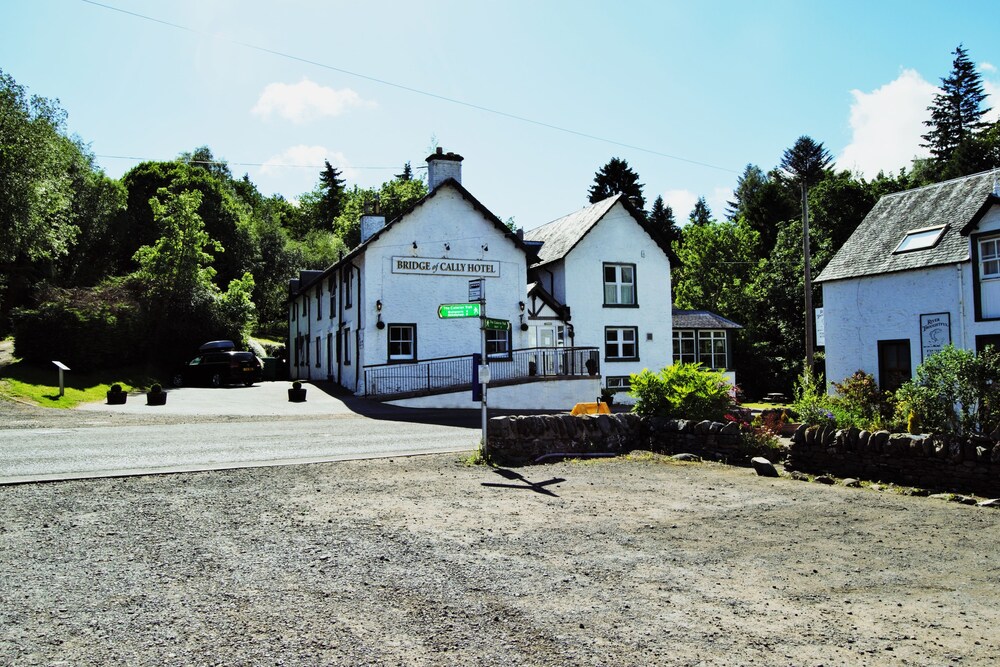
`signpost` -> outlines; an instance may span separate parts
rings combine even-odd
[[[503,331],[511,331],[511,322],[506,320],[497,319],[486,317],[482,317],[482,330]]]
[[[64,386],[64,371],[68,371],[71,369],[60,361],[53,360],[52,363],[58,368],[59,386],[59,395],[60,397],[64,396],[65,391]]]
[[[469,280],[468,287],[468,300],[471,302],[485,302],[483,286],[484,282],[483,277]]]
[[[480,303],[454,303],[450,304],[441,304],[438,309],[438,317],[441,319],[467,318],[480,317],[482,312],[482,308]]]

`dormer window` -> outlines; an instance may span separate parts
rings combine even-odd
[[[892,254],[897,254],[933,248],[940,240],[948,225],[939,225],[941,226],[930,227],[908,231]]]

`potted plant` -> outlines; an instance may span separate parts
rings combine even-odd
[[[298,381],[293,382],[292,387],[288,389],[288,402],[306,402],[306,389],[302,387],[302,383]]]
[[[106,394],[107,400],[107,404],[112,405],[121,405],[126,403],[128,393],[122,390],[121,385],[116,383],[112,385],[110,389]]]
[[[158,383],[154,383],[146,394],[147,398],[147,405],[158,406],[165,405],[167,397],[167,392],[163,391],[162,386]]]
[[[614,404],[615,396],[615,392],[612,391],[606,388],[602,388],[600,400],[610,406]]]

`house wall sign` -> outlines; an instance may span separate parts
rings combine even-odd
[[[393,256],[391,259],[392,273],[396,274],[461,276],[478,277],[500,277],[500,262],[488,260],[439,258],[427,258],[407,256]]]
[[[939,351],[951,343],[950,313],[942,313],[920,314],[921,345],[922,360],[926,360],[930,356]]]

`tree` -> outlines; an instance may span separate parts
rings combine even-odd
[[[689,222],[697,226],[704,226],[712,223],[712,214],[703,195],[702,197],[699,197],[694,207],[689,216]]]
[[[413,179],[413,173],[411,164],[408,160],[404,165],[403,172],[400,174],[395,175],[395,179],[401,181],[409,181]]]
[[[959,145],[971,136],[985,127],[982,117],[991,109],[981,106],[986,97],[980,76],[961,44],[956,48],[951,74],[941,79],[942,84],[929,109],[931,118],[923,123],[932,129],[922,136],[934,159],[942,163],[948,162]]]
[[[647,215],[647,219],[654,232],[659,235],[664,245],[667,249],[667,254],[672,267],[679,266],[679,260],[673,247],[681,238],[681,231],[675,220],[672,208],[664,203],[663,197],[658,195]]]
[[[773,246],[780,224],[794,216],[797,208],[797,198],[789,192],[789,189],[774,170],[766,175],[758,166],[748,164],[738,181],[733,200],[728,202],[727,219],[734,220],[741,218],[760,234],[762,247],[765,252]]]
[[[232,174],[225,160],[216,159],[208,146],[200,146],[192,152],[182,152],[178,157],[179,160],[197,168],[201,168],[219,178],[226,180],[232,179]]]
[[[632,205],[639,211],[645,211],[645,199],[642,191],[644,186],[640,183],[638,174],[631,169],[625,160],[614,157],[596,172],[594,179],[594,183],[590,188],[588,194],[590,203],[596,203],[616,194],[623,194]]]
[[[343,209],[343,201],[345,189],[345,180],[340,178],[341,172],[331,165],[329,161],[325,161],[325,168],[320,174],[320,186],[322,190],[322,195],[319,202],[319,212],[321,223],[328,229],[332,229],[333,222],[341,213]]]
[[[804,288],[806,373],[813,373],[814,334],[813,330],[812,287],[810,264],[809,220],[808,215],[808,187],[818,181],[833,159],[831,154],[819,143],[807,136],[800,136],[792,148],[785,150],[780,167],[799,185],[801,190],[804,268]]]

